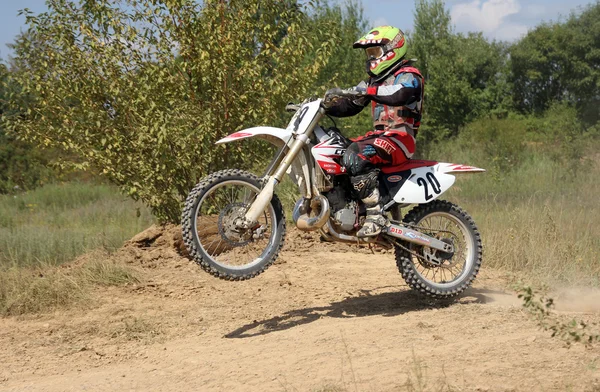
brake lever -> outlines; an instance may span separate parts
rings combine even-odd
[[[295,104],[291,102],[285,106],[285,110],[288,112],[295,112],[299,110],[301,106],[299,104]]]

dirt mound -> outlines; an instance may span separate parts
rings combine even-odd
[[[148,268],[154,268],[187,260],[188,256],[188,252],[184,245],[180,226],[174,225],[152,225],[151,227],[136,235],[124,244],[124,246],[113,256],[115,260],[130,264],[139,264],[143,267]]]
[[[143,265],[147,265],[151,261],[160,259],[164,261],[171,260],[175,258],[188,258],[189,254],[185,246],[181,232],[181,226],[171,225],[153,225],[126,242],[120,253],[132,255],[134,259]],[[287,229],[283,250],[285,252],[297,252],[302,253],[327,251],[345,253],[349,252],[361,254],[386,253],[389,252],[377,246],[369,247],[364,245],[344,244],[324,240],[318,232],[304,232],[293,227]],[[208,249],[209,253],[213,253],[216,249]],[[212,243],[210,236],[206,242]],[[208,235],[218,236],[217,232]]]
[[[166,265],[175,261],[181,262],[189,260],[189,254],[184,244],[180,226],[174,225],[153,225],[126,242],[123,248],[117,252],[116,258],[129,264],[138,263],[143,267],[154,268],[158,265]],[[295,252],[299,253],[318,252],[328,252],[368,254],[380,253],[384,254],[390,252],[375,246],[371,248],[363,245],[345,244],[325,241],[318,232],[303,232],[295,228],[288,228],[284,242],[283,252]],[[227,249],[220,245],[223,249],[210,248],[209,253],[219,253]],[[217,232],[208,235],[218,236]],[[211,237],[206,242],[211,244]]]

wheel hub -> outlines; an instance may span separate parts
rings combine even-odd
[[[221,238],[233,247],[239,247],[247,245],[252,238],[252,234],[251,230],[244,229],[235,224],[244,218],[247,207],[244,203],[231,203],[224,207],[219,215],[218,228]]]
[[[264,237],[266,230],[264,226],[260,225],[250,228],[246,228],[238,223],[245,222],[245,215],[249,206],[244,203],[231,203],[223,208],[219,216],[219,223],[218,227],[221,238],[233,247],[239,247],[244,246],[251,242],[251,241],[258,240]]]

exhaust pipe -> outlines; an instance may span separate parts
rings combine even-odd
[[[378,239],[375,237],[370,237],[360,238],[355,236],[339,233],[336,231],[330,221],[328,221],[326,226],[327,230],[327,234],[335,239],[335,241],[340,242],[355,244],[364,244],[375,243]]]
[[[319,195],[310,200],[302,198],[297,202],[293,212],[293,220],[297,227],[299,229],[303,231],[314,231],[322,228],[329,219],[330,215],[330,207],[327,198],[321,195]],[[315,210],[319,211],[318,215],[311,217],[309,216],[309,212]]]

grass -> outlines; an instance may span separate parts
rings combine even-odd
[[[59,265],[93,249],[100,248],[110,251],[120,248],[125,240],[149,226],[153,221],[151,214],[139,204],[120,194],[116,188],[106,185],[95,185],[75,183],[68,183],[60,185],[48,185],[31,192],[12,196],[8,195],[0,196],[0,268],[49,265]]]
[[[10,316],[50,311],[90,301],[90,288],[94,286],[117,286],[139,281],[139,274],[131,268],[103,260],[103,255],[99,254],[98,260],[81,264],[64,264],[80,255],[95,249],[111,252],[121,247],[125,240],[149,226],[154,221],[149,212],[139,204],[119,194],[118,190],[112,186],[75,183],[48,185],[33,191],[13,196],[0,196],[0,316]]]
[[[413,349],[412,353],[412,357],[406,369],[406,382],[397,390],[401,391],[412,392],[459,392],[461,389],[448,383],[443,368],[443,363],[441,366],[441,370],[442,376],[436,378],[429,376],[427,366],[422,360],[418,358]],[[435,372],[440,374],[440,369],[436,367]]]
[[[487,173],[458,175],[456,184],[441,197],[459,205],[473,216],[482,234],[484,245],[484,267],[498,268],[526,278],[532,284],[600,286],[600,180],[600,160],[596,152],[600,146],[600,140],[577,141],[567,148],[562,144],[536,142],[530,144],[521,135],[509,134],[509,141],[481,135],[481,130],[477,137],[484,140],[461,139],[448,141],[438,145],[429,152],[428,158],[441,161],[473,165],[488,169]],[[291,221],[291,209],[299,196],[290,180],[285,180],[276,191],[285,206],[287,218]],[[519,146],[509,152],[513,143]]]
[[[600,156],[597,152],[600,147],[600,138],[598,133],[578,131],[576,126],[567,132],[563,124],[554,120],[509,118],[505,119],[484,119],[468,125],[458,137],[428,147],[425,158],[441,161],[479,166],[487,169],[487,173],[458,176],[456,185],[441,197],[456,203],[473,216],[482,234],[484,245],[484,266],[502,269],[526,278],[532,284],[600,286],[600,180]],[[276,191],[286,208],[287,218],[291,220],[291,209],[299,196],[291,181],[284,181]]]
[[[147,341],[160,336],[164,334],[164,330],[161,324],[153,320],[141,317],[133,317],[129,316],[124,318],[113,326],[110,336],[113,339],[119,339],[127,341]]]
[[[449,383],[443,369],[443,364],[441,367],[441,376],[439,376],[440,371],[440,367],[436,367],[435,372],[438,376],[433,376],[429,374],[428,367],[415,353],[413,348],[411,357],[406,365],[400,367],[404,369],[405,377],[405,381],[393,388],[389,389],[390,391],[407,392],[459,392],[464,389]],[[375,389],[369,387],[359,386],[359,385],[353,373],[353,377],[350,383],[350,386],[337,384],[326,384],[316,389],[312,392],[346,392],[364,390],[371,391]],[[346,352],[347,359],[351,362],[350,354]]]
[[[526,275],[532,283],[600,286],[600,209],[598,203],[600,192],[600,183],[596,180],[600,175],[600,162],[584,159],[577,162],[577,170],[573,171],[574,163],[554,159],[546,153],[530,151],[527,157],[519,166],[504,171],[494,170],[493,163],[491,172],[479,175],[472,175],[460,178],[454,188],[444,197],[462,206],[473,216],[481,231],[484,243],[484,265]],[[453,162],[486,166],[485,159],[474,157],[461,159],[460,154],[452,156]]]
[[[518,132],[509,132],[506,140],[493,133],[486,134],[486,129],[505,129],[498,124],[473,124],[474,136],[465,131],[458,139],[445,142],[429,150],[429,158],[443,161],[475,165],[488,169],[487,173],[460,177],[454,187],[443,197],[459,204],[474,217],[482,233],[484,244],[484,266],[510,271],[532,284],[600,286],[600,210],[598,203],[600,192],[600,160],[597,152],[600,141],[595,139],[564,144],[534,139],[527,140]],[[124,241],[149,226],[154,221],[147,209],[123,196],[112,186],[68,183],[60,185],[49,185],[31,192],[12,196],[0,196],[0,315],[15,315],[48,311],[88,300],[90,286],[127,284],[140,279],[134,270],[104,261],[64,267],[60,265],[96,248],[110,252],[120,247]],[[286,208],[288,220],[298,195],[291,182],[286,181],[277,190]]]
[[[132,268],[107,261],[96,261],[79,265],[68,266],[69,268],[54,266],[50,265],[24,268],[14,267],[2,270],[0,274],[0,316],[14,316],[35,313],[47,312],[81,303],[90,303],[90,286],[118,286],[141,281],[139,273]]]

